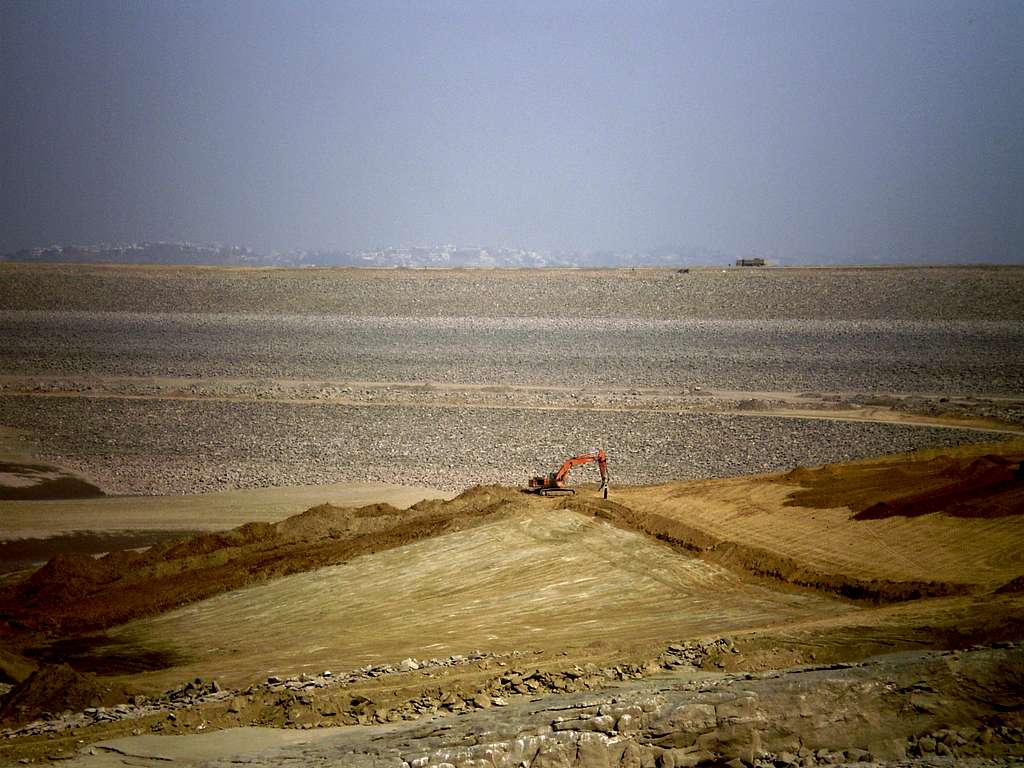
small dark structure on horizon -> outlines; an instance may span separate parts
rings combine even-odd
[[[759,267],[766,266],[766,261],[762,258],[752,258],[748,259],[737,259],[735,263],[736,267]]]

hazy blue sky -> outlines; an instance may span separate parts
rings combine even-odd
[[[1006,2],[567,2],[99,2],[0,2],[0,251],[44,243],[147,239],[185,239],[232,242],[264,248],[318,248],[449,242],[564,249],[637,248],[682,244],[778,258],[1024,261],[1024,2]]]

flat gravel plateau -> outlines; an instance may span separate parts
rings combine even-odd
[[[693,269],[687,275],[670,270],[460,270],[240,269],[180,267],[140,267],[0,263],[0,310],[198,313],[416,317],[481,317],[694,319],[761,320],[775,319],[826,320],[970,320],[1019,322],[1024,304],[1024,267],[992,267]]]
[[[0,371],[45,375],[224,378],[267,378],[480,384],[500,383],[587,387],[700,387],[754,391],[849,390],[886,393],[1010,394],[1024,392],[1024,322],[941,320],[930,321],[714,320],[589,319],[496,317],[409,318],[288,315],[0,311]]]
[[[979,398],[1024,396],[1024,268],[764,269],[490,271],[362,270],[273,270],[0,264],[0,426],[18,428],[35,454],[79,471],[111,493],[183,493],[236,487],[375,480],[458,488],[481,482],[523,483],[527,473],[552,469],[568,455],[597,445],[611,452],[616,480],[632,483],[754,472],[992,438],[982,432],[748,415],[526,407],[510,393],[507,408],[483,407],[485,398],[446,407],[398,403],[286,403],[215,393],[269,390],[271,380],[354,384],[362,382],[496,388],[521,385],[579,390],[582,405],[588,392],[650,388],[685,394],[715,389],[748,392],[830,392]],[[146,380],[194,381],[212,400],[146,397]],[[25,383],[52,377],[81,383],[77,398],[30,390]],[[130,378],[136,397],[98,396],[89,380]]]

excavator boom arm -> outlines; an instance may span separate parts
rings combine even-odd
[[[556,474],[556,482],[560,484],[565,481],[570,471],[573,467],[587,464],[597,462],[603,483],[607,483],[607,462],[604,450],[598,452],[582,454],[567,459],[562,465]]]

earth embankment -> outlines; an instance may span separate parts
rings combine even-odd
[[[320,506],[276,524],[260,523],[160,544],[143,553],[117,552],[101,558],[59,556],[27,579],[5,586],[2,606],[10,637],[47,641],[34,652],[41,657],[74,658],[82,667],[105,668],[104,655],[165,660],[179,674],[219,674],[233,679],[254,678],[274,670],[356,665],[394,656],[454,653],[477,647],[552,649],[629,639],[638,642],[835,617],[860,604],[988,594],[1022,575],[1024,514],[983,514],[986,503],[1000,510],[1002,475],[985,487],[974,472],[980,459],[1003,467],[1024,457],[1020,445],[963,446],[950,456],[913,455],[764,476],[615,489],[609,501],[585,491],[568,499],[545,499],[504,487],[478,487],[450,501],[423,501],[404,511],[383,504],[349,509]],[[861,519],[858,508],[901,498],[930,482],[954,482],[959,475],[963,494],[974,494],[972,517],[946,513]],[[852,479],[878,470],[888,472],[891,480],[868,498]],[[835,487],[825,508],[801,504],[806,485],[819,496],[826,481]],[[53,642],[90,632],[104,632],[81,644]],[[299,631],[308,642],[288,645]]]
[[[158,544],[142,552],[116,551],[97,559],[85,554],[58,555],[26,579],[0,588],[0,610],[12,634],[31,633],[62,636],[99,629],[253,583],[301,571],[306,571],[476,524],[502,511],[516,494],[503,489],[479,489],[448,503],[424,500],[404,511],[385,503],[350,509],[322,505],[277,523],[248,523],[230,531],[199,534]]]
[[[1024,444],[1018,441],[988,446],[965,446],[808,469],[756,478],[710,480],[622,490],[610,517],[713,561],[738,567],[756,575],[850,597],[883,601],[998,589],[1024,571],[1024,505],[1018,503],[1022,488],[1017,469],[1024,456]]]
[[[2,605],[8,644],[26,656],[6,655],[3,663],[23,679],[13,700],[21,720],[46,713],[47,681],[61,677],[50,661],[70,661],[80,695],[107,703],[119,694],[135,703],[44,721],[13,739],[28,754],[40,754],[76,734],[176,733],[249,724],[310,727],[352,722],[389,723],[518,703],[520,696],[591,690],[668,674],[684,687],[701,675],[739,674],[729,684],[743,686],[744,676],[804,664],[844,664],[891,651],[1013,643],[1024,636],[1020,593],[1000,588],[1019,580],[1023,515],[999,512],[1007,479],[998,471],[1024,458],[1020,443],[973,446],[767,475],[614,489],[608,501],[586,488],[570,499],[545,499],[503,487],[478,487],[450,501],[422,502],[403,512],[383,504],[354,508],[316,507],[279,523],[257,523],[103,558],[58,558],[29,578],[6,587]],[[984,693],[944,685],[952,656],[927,673],[929,688],[907,689],[919,706],[955,705],[948,715],[973,732],[960,754],[1002,755],[1017,731],[981,733],[995,723],[991,702],[979,703]],[[821,740],[821,749],[882,749],[883,742],[910,759],[936,749],[931,720],[899,732],[887,729]],[[859,512],[885,502],[892,508],[925,492],[937,503],[932,513],[862,517]],[[848,692],[885,689],[885,674],[874,668]],[[854,708],[876,725],[889,703],[865,699]],[[744,736],[707,752],[722,757],[752,743]],[[657,759],[667,747],[656,740],[636,743]],[[38,686],[24,676],[27,664],[41,664]],[[851,595],[842,584],[869,585],[875,591]],[[861,482],[881,472],[887,483]],[[970,496],[971,515],[957,514]],[[626,733],[613,724],[610,740]]]

